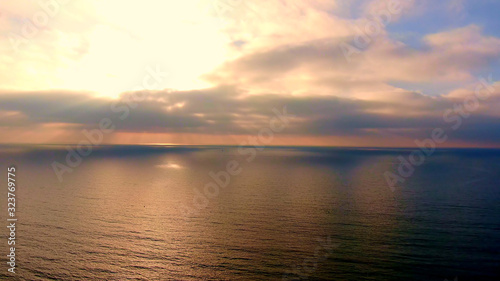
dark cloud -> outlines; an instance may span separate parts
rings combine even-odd
[[[270,118],[274,115],[273,109],[281,110],[285,107],[294,117],[285,134],[309,136],[368,136],[373,135],[384,136],[384,132],[391,131],[392,135],[415,138],[427,138],[433,128],[451,128],[451,124],[444,121],[442,116],[446,109],[452,109],[456,101],[444,97],[432,98],[415,93],[401,93],[406,103],[398,102],[360,100],[330,96],[311,96],[307,97],[278,95],[274,94],[251,95],[230,85],[216,88],[192,91],[169,91],[137,92],[147,98],[139,102],[130,97],[135,93],[124,93],[118,101],[96,96],[90,93],[60,91],[44,92],[0,93],[0,127],[25,127],[45,125],[55,123],[71,124],[73,129],[95,128],[102,118],[111,118],[118,131],[125,132],[230,134],[255,134],[260,129],[268,126]],[[458,140],[491,143],[500,143],[498,131],[500,118],[483,113],[472,113],[470,118],[463,119],[462,126],[452,135]],[[488,106],[493,107],[498,106],[497,99],[492,99]]]

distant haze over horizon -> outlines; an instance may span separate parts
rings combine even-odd
[[[161,144],[157,143],[129,144],[124,143],[120,144],[110,144],[104,143],[93,147],[93,149],[97,149],[100,147],[120,148],[118,147],[139,147],[162,148],[217,148],[260,147],[264,149],[268,148],[271,149],[315,149],[364,150],[399,150],[403,151],[408,150],[412,151],[421,149],[426,149],[426,147],[410,146],[351,146],[305,145],[259,145],[255,146],[249,145],[223,144]],[[79,144],[73,143],[0,143],[0,148],[13,147],[37,147],[37,148],[45,146],[52,148],[64,149],[73,148],[73,149],[77,148]],[[447,150],[451,149],[466,150],[499,150],[500,146],[483,147],[473,146],[442,146],[434,148],[436,150]]]

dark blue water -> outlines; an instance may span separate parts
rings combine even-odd
[[[1,278],[16,280],[440,280],[500,280],[500,150],[438,150],[415,169],[413,174],[391,189],[384,178],[386,172],[398,173],[399,156],[409,157],[410,149],[265,148],[261,151],[249,148],[240,152],[237,147],[159,147],[103,146],[95,149],[59,181],[51,166],[55,160],[65,165],[66,149],[58,146],[0,146],[2,220],[6,224],[6,170],[9,165],[16,164],[18,177],[17,202],[18,228],[16,250],[17,275],[7,273],[7,231],[3,230]],[[210,176],[210,172],[219,174],[220,185]]]

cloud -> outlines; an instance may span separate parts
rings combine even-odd
[[[117,133],[182,133],[208,135],[252,135],[267,126],[275,108],[280,110],[285,107],[289,113],[294,115],[285,134],[312,138],[324,136],[337,137],[360,137],[384,139],[395,137],[403,139],[425,137],[434,127],[450,127],[443,120],[443,113],[464,100],[456,96],[457,90],[449,96],[429,97],[415,92],[402,92],[398,94],[400,98],[393,101],[362,100],[344,97],[326,96],[297,96],[270,94],[248,95],[244,90],[231,86],[222,86],[215,88],[191,91],[160,91],[140,92],[148,97],[130,109],[125,119],[120,119],[124,111],[113,111],[110,104],[115,104],[115,108],[132,104],[130,98],[131,93],[126,93],[118,100],[96,97],[89,93],[47,92],[42,94],[30,92],[14,93],[0,92],[0,116],[4,117],[0,125],[0,130],[25,127],[42,128],[58,127],[65,125],[65,131],[77,134],[83,129],[96,128],[101,118],[111,118],[116,126]],[[457,134],[456,139],[485,143],[500,143],[498,135],[490,132],[499,125],[500,117],[491,114],[500,104],[500,92],[496,91],[486,103],[481,104],[482,109],[465,122]]]
[[[360,98],[368,98],[375,93],[402,90],[390,85],[394,82],[429,83],[459,83],[473,80],[475,71],[488,67],[491,62],[500,58],[500,39],[482,34],[481,28],[473,24],[465,27],[428,35],[423,38],[423,47],[415,48],[393,40],[385,36],[374,38],[365,37],[373,42],[365,49],[360,50],[360,54],[353,54],[350,61],[346,60],[342,51],[339,47],[341,43],[349,43],[356,47],[353,42],[361,37],[329,38],[279,46],[271,49],[251,53],[226,63],[213,72],[204,77],[214,84],[230,81],[260,91],[299,94],[306,92],[310,94],[345,96]]]
[[[31,132],[58,140],[73,139],[83,129],[95,128],[103,117],[113,118],[118,134],[170,134],[218,137],[253,134],[265,125],[274,108],[286,107],[295,116],[285,135],[302,140],[310,138],[362,140],[364,145],[375,139],[380,142],[412,139],[425,136],[435,127],[443,125],[442,113],[473,94],[477,75],[497,66],[500,55],[500,39],[487,34],[488,28],[472,23],[447,25],[436,20],[412,30],[415,42],[405,42],[396,38],[394,30],[408,29],[409,18],[418,19],[436,5],[435,14],[452,15],[466,13],[466,1],[448,0],[438,4],[434,1],[330,0],[230,1],[237,6],[222,14],[216,11],[208,12],[200,8],[214,2],[210,0],[195,0],[172,3],[159,0],[143,2],[104,1],[71,1],[17,54],[12,51],[9,34],[21,32],[26,18],[30,18],[41,9],[36,4],[23,6],[15,2],[6,3],[0,18],[0,85],[0,130],[9,135],[10,140],[33,138]],[[500,95],[494,93],[456,133],[457,140],[491,144],[498,141],[498,135],[493,132],[498,124]],[[112,110],[110,104],[127,107],[127,99],[144,76],[144,68],[152,63],[167,66],[170,77],[154,91],[144,91],[148,98],[127,111]],[[366,23],[377,23],[377,15],[391,3],[402,3],[401,12],[391,14],[390,21],[380,25],[377,34],[367,34]],[[341,48],[341,44],[349,44],[357,50],[348,60]],[[424,90],[409,89],[409,85],[428,85],[433,95]]]

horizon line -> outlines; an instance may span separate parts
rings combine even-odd
[[[321,145],[247,145],[225,144],[184,144],[162,143],[139,143],[137,144],[98,144],[96,145],[92,144],[92,147],[118,146],[122,146],[165,147],[256,147],[279,148],[341,148],[364,149],[422,149],[417,146],[408,147],[410,146],[361,146]],[[71,147],[79,145],[75,143],[0,143],[0,146],[69,146]],[[500,145],[498,146],[487,146],[483,147],[465,146],[434,147],[436,149],[500,149]]]

